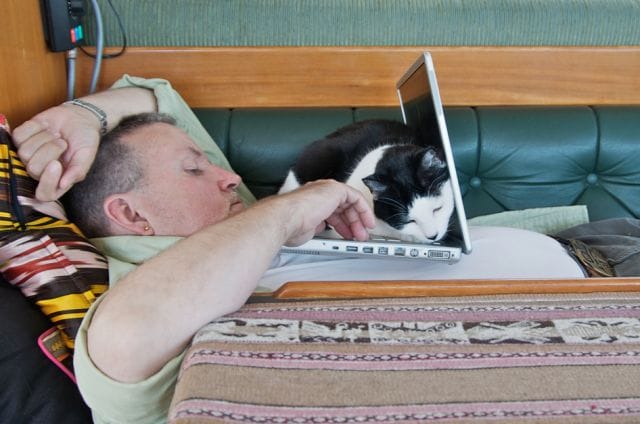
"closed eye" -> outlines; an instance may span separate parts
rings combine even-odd
[[[184,171],[190,175],[199,176],[204,174],[205,170],[210,163],[208,159],[202,152],[197,149],[193,147],[189,146],[186,150],[185,156],[182,164]]]
[[[203,174],[204,172],[202,169],[198,168],[188,168],[190,169],[185,169],[185,173],[186,172],[192,175],[199,176]]]
[[[439,207],[434,209],[433,212],[436,213],[443,209],[443,207],[441,206]]]

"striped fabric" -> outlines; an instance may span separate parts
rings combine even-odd
[[[26,297],[33,301],[61,332],[66,348],[73,349],[74,339],[83,317],[93,301],[108,288],[108,273],[106,260],[82,234],[76,226],[66,220],[63,208],[59,202],[39,202],[34,197],[36,182],[29,177],[24,166],[17,156],[9,134],[9,128],[4,116],[0,116],[0,271],[5,280],[19,288]]]
[[[237,312],[214,321],[199,331],[184,358],[169,416],[171,423],[366,423],[441,422],[452,423],[509,422],[579,423],[640,422],[640,295],[635,293],[609,294],[512,296],[277,302],[247,304]]]

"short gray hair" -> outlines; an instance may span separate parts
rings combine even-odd
[[[168,115],[154,112],[134,115],[125,118],[115,127],[101,138],[99,147],[94,161],[84,180],[74,185],[65,196],[63,200],[69,220],[77,225],[87,237],[101,237],[110,235],[110,223],[103,209],[104,200],[110,195],[118,193],[126,193],[134,189],[144,179],[144,172],[141,166],[141,157],[128,145],[122,142],[122,138],[141,128],[157,123],[165,123],[176,126],[176,120]]]

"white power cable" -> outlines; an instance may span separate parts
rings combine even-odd
[[[77,48],[73,48],[68,50],[66,55],[67,61],[67,100],[71,100],[74,98],[75,92],[76,61],[77,53]]]
[[[90,84],[89,93],[94,93],[96,89],[98,80],[100,75],[102,61],[104,48],[104,42],[103,21],[99,5],[97,0],[91,0],[94,11],[96,24],[96,53],[91,82]]]

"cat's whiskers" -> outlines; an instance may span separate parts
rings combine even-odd
[[[400,202],[394,199],[387,197],[381,197],[375,200],[378,201],[378,202],[392,206],[395,206],[402,210],[404,213],[408,213],[408,207]]]
[[[446,229],[446,233],[449,233],[454,227],[454,223],[451,219],[448,224]]]
[[[407,214],[403,212],[398,212],[398,213],[391,215],[385,219],[388,221],[390,221],[394,218],[398,216],[404,216]]]

